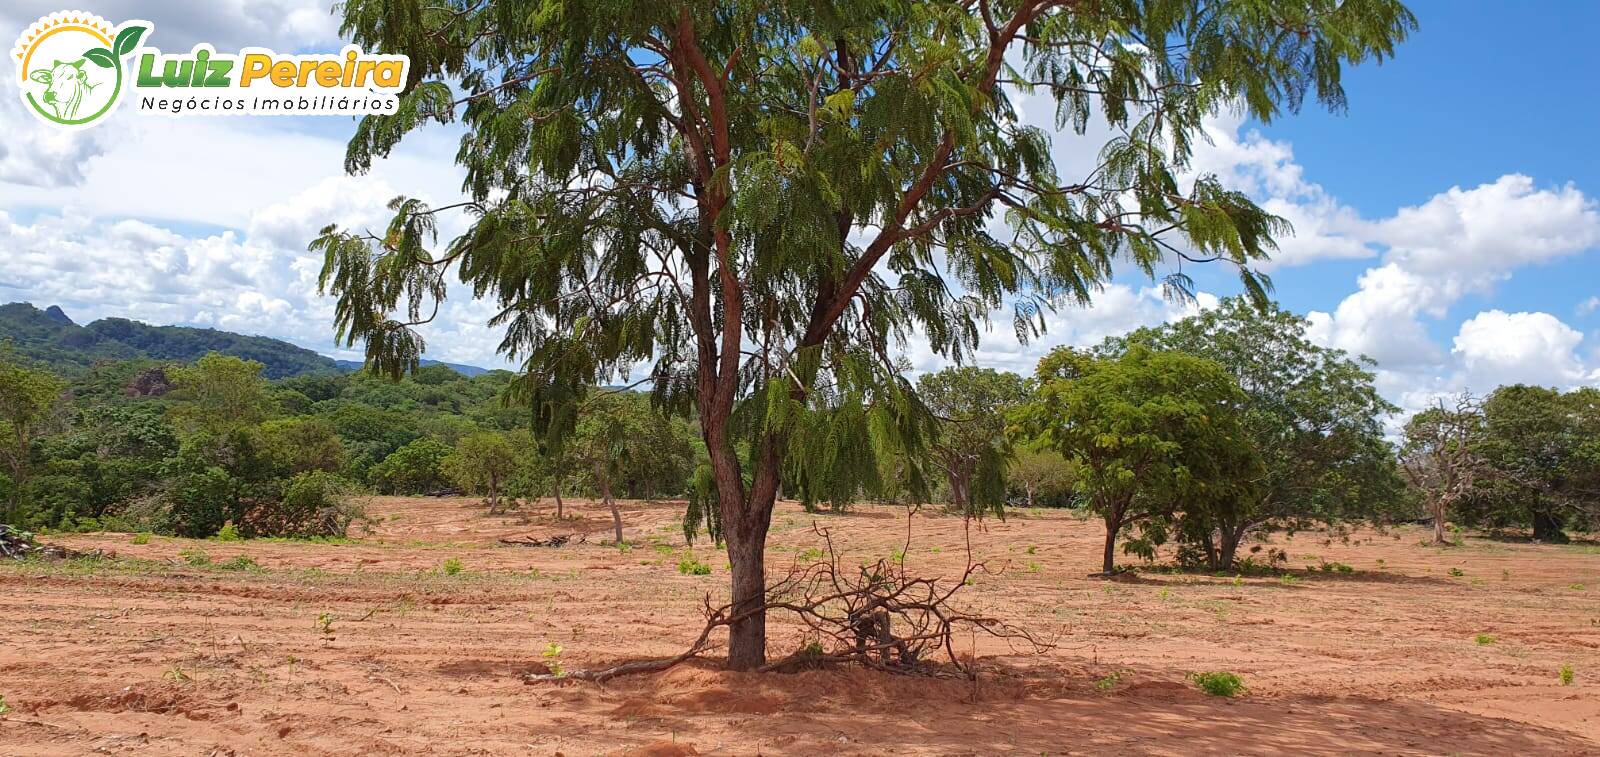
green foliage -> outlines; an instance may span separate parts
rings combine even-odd
[[[1027,398],[1028,390],[1024,380],[1015,374],[976,367],[955,367],[922,376],[917,383],[918,394],[929,410],[939,418],[938,431],[930,446],[931,457],[946,476],[952,504],[969,517],[981,517],[986,514],[1002,515],[1005,493],[1004,466],[1013,453],[1005,432],[1005,414]]]
[[[1008,467],[1007,481],[1013,491],[1019,491],[1026,507],[1043,506],[1067,506],[1073,504],[1073,494],[1077,474],[1074,464],[1057,450],[1049,448],[1039,449],[1024,448],[1018,451]]]
[[[148,532],[142,532],[135,534],[131,541],[132,544],[137,545],[144,545],[149,544],[152,538],[152,534]]]
[[[1229,374],[1216,362],[1178,352],[1156,352],[1136,345],[1117,358],[1079,359],[1070,379],[1041,374],[1033,401],[1013,413],[1018,432],[1063,454],[1077,465],[1076,487],[1088,506],[1107,524],[1102,567],[1108,573],[1114,569],[1114,543],[1126,529],[1137,527],[1140,535],[1125,545],[1127,551],[1149,558],[1182,507],[1196,502],[1221,503],[1245,501],[1254,496],[1262,467],[1241,421],[1240,409],[1248,400]],[[1062,361],[1046,357],[1045,369]]]
[[[8,493],[5,512],[0,514],[0,519],[10,522],[18,520],[21,495],[33,466],[33,447],[38,440],[56,421],[56,410],[67,383],[47,374],[15,364],[11,355],[0,353],[0,463],[4,463]]]
[[[179,402],[169,411],[174,425],[187,435],[203,432],[220,433],[255,424],[278,412],[261,373],[264,366],[260,363],[210,352],[192,365],[175,367],[166,372],[174,384],[173,398]]]
[[[219,529],[213,538],[218,541],[225,542],[233,542],[242,541],[243,539],[235,525],[231,523],[228,523]]]
[[[1117,355],[1132,345],[1185,352],[1215,361],[1232,375],[1246,395],[1239,422],[1260,459],[1265,478],[1247,496],[1200,500],[1186,510],[1178,532],[1185,545],[1179,559],[1215,570],[1229,569],[1244,536],[1264,525],[1293,528],[1320,523],[1377,518],[1392,513],[1404,502],[1397,494],[1402,488],[1381,420],[1396,410],[1376,392],[1370,361],[1313,344],[1307,336],[1308,321],[1274,305],[1263,307],[1237,296],[1181,321],[1136,331],[1107,342],[1099,351]]]
[[[680,574],[689,575],[709,575],[711,572],[711,567],[707,564],[698,560],[692,553],[686,553],[680,561],[677,567]]]
[[[516,470],[521,456],[515,442],[505,432],[483,431],[461,437],[454,449],[440,461],[439,467],[444,476],[467,492],[484,494],[492,512],[496,510],[504,485]],[[531,439],[524,443],[524,450],[531,446]]]
[[[1507,385],[1494,390],[1482,403],[1482,422],[1470,444],[1485,466],[1456,510],[1463,519],[1490,528],[1529,528],[1536,541],[1565,544],[1567,528],[1592,528],[1600,524],[1600,507],[1593,493],[1600,489],[1600,389],[1586,387],[1563,393],[1553,389],[1523,385]]]
[[[447,483],[442,464],[452,451],[449,446],[437,440],[424,438],[413,441],[399,448],[371,469],[368,476],[369,483],[380,492],[388,494],[423,494],[441,488]]]
[[[458,558],[451,557],[443,561],[441,565],[441,570],[445,575],[452,576],[460,574],[463,570],[463,562]]]
[[[216,564],[215,567],[222,570],[256,573],[260,573],[265,572],[265,568],[248,556],[240,555],[230,559]]]
[[[1190,675],[1191,680],[1203,691],[1209,695],[1223,697],[1234,697],[1247,691],[1240,677],[1236,674],[1229,672],[1197,672]]]
[[[189,363],[213,352],[262,363],[265,377],[281,378],[300,374],[337,371],[334,360],[280,340],[198,328],[171,326],[154,326],[119,318],[107,318],[80,327],[54,306],[42,312],[27,303],[12,303],[0,306],[0,332],[11,339],[18,355],[59,375],[79,376],[92,371],[97,363],[146,359],[162,362]]]
[[[178,554],[188,565],[196,567],[209,567],[212,563],[211,557],[207,551],[199,547],[187,547],[180,550]]]
[[[1496,643],[1497,639],[1495,636],[1488,634],[1477,634],[1474,638],[1476,644],[1482,646],[1491,645]]]
[[[1575,676],[1574,667],[1570,664],[1563,664],[1559,670],[1559,680],[1562,686],[1570,686],[1574,682]],[[3,704],[3,699],[0,699],[0,704]]]

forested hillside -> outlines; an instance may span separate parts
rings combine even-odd
[[[308,373],[361,370],[362,362],[334,359],[281,340],[211,329],[177,326],[156,326],[121,318],[105,318],[80,327],[60,307],[53,305],[41,310],[30,303],[17,302],[0,306],[0,342],[10,341],[12,354],[37,366],[62,375],[77,376],[99,361],[143,359],[191,363],[211,351],[263,363],[263,375],[271,380]],[[422,359],[421,365],[443,365],[465,376],[479,376],[489,371],[481,367]]]
[[[263,363],[266,378],[281,378],[312,372],[341,370],[333,359],[280,340],[215,330],[176,326],[155,326],[120,318],[105,318],[80,327],[56,305],[42,311],[29,303],[12,303],[0,306],[0,339],[9,340],[14,354],[62,375],[80,375],[98,361],[146,358],[161,361],[192,362],[212,351]]]

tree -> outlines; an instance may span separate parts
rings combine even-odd
[[[1477,446],[1484,422],[1481,401],[1464,392],[1448,404],[1442,399],[1433,407],[1416,414],[1406,423],[1400,455],[1401,467],[1408,481],[1421,493],[1434,525],[1434,544],[1446,544],[1445,520],[1456,506],[1469,496],[1481,478],[1490,472],[1490,468]]]
[[[1307,338],[1308,321],[1275,305],[1262,308],[1244,298],[1233,297],[1214,308],[1174,323],[1139,330],[1109,341],[1100,350],[1112,355],[1136,343],[1160,350],[1178,350],[1218,362],[1234,377],[1247,396],[1242,423],[1265,467],[1265,476],[1252,502],[1213,502],[1214,508],[1194,507],[1185,517],[1203,517],[1185,530],[1212,571],[1231,568],[1239,544],[1248,534],[1267,523],[1291,527],[1316,521],[1327,522],[1376,516],[1391,508],[1403,486],[1395,468],[1393,451],[1384,438],[1383,418],[1397,410],[1376,392],[1369,359],[1353,359],[1341,351],[1318,346]]]
[[[1018,452],[1008,467],[1007,479],[1010,485],[1022,491],[1027,507],[1033,507],[1041,501],[1057,506],[1071,496],[1076,476],[1073,464],[1057,451],[1052,449],[1032,449],[1024,448]]]
[[[56,411],[66,386],[65,382],[46,373],[30,369],[9,361],[0,354],[0,460],[4,461],[9,479],[9,493],[4,521],[14,521],[20,517],[19,498],[30,470],[34,445],[41,435],[53,427],[57,419]]]
[[[446,482],[442,467],[444,459],[453,451],[450,446],[432,438],[421,438],[404,445],[372,467],[369,473],[369,483],[380,492],[391,494],[421,494],[440,488]]]
[[[190,434],[202,431],[221,432],[258,423],[277,411],[266,381],[261,375],[263,363],[211,352],[191,365],[174,367],[167,372],[175,387],[173,398],[179,401],[171,410],[173,424],[183,433]]]
[[[1077,468],[1076,489],[1104,522],[1103,572],[1113,573],[1116,541],[1125,530],[1136,526],[1148,531],[1130,547],[1148,557],[1181,506],[1188,502],[1236,498],[1259,477],[1259,464],[1240,420],[1246,397],[1226,371],[1213,361],[1177,352],[1156,352],[1136,345],[1119,357],[1089,360],[1047,356],[1033,400],[1013,414],[1020,431],[1069,458]],[[1049,371],[1065,362],[1075,366],[1074,378],[1055,378]]]
[[[487,431],[470,434],[461,438],[452,452],[442,460],[441,469],[448,478],[469,492],[485,494],[491,515],[497,511],[503,484],[514,472],[518,464],[518,452],[504,432]]]
[[[1592,514],[1600,494],[1600,390],[1585,388],[1564,394],[1554,389],[1521,385],[1499,387],[1482,402],[1483,423],[1474,445],[1493,475],[1478,478],[1475,493],[1463,504],[1481,511],[1474,514],[1494,525],[1531,526],[1536,541],[1566,543],[1565,526]]]
[[[693,460],[693,450],[686,428],[652,408],[648,396],[633,392],[602,392],[591,395],[563,452],[566,469],[590,472],[597,491],[612,514],[616,541],[623,542],[622,519],[613,491],[613,485],[623,486],[631,498],[683,493]]]
[[[285,476],[315,471],[336,472],[341,468],[345,456],[342,442],[331,424],[320,418],[298,418],[270,419],[259,426],[267,450],[279,461]]]
[[[1004,467],[1011,452],[1005,436],[1005,413],[1027,399],[1027,387],[1022,377],[1012,373],[977,367],[952,367],[918,379],[917,390],[922,400],[939,419],[939,432],[930,445],[933,458],[945,474],[951,491],[952,504],[969,516],[980,516],[986,512],[998,512],[1004,501]]]
[[[1210,175],[1180,183],[1205,117],[1229,107],[1266,122],[1300,106],[1305,96],[1341,108],[1343,66],[1389,55],[1415,22],[1397,0],[1304,0],[1294,3],[1220,3],[1210,0],[1074,3],[1051,0],[630,3],[592,0],[555,7],[530,0],[461,4],[408,0],[353,0],[343,5],[343,30],[368,49],[410,55],[411,85],[393,114],[364,117],[350,142],[345,167],[358,173],[423,124],[461,121],[465,200],[435,208],[415,198],[396,197],[389,226],[378,235],[327,227],[312,247],[326,256],[320,285],[338,297],[334,317],[342,340],[364,342],[370,364],[393,375],[416,367],[425,344],[414,328],[430,319],[452,267],[476,296],[494,299],[505,354],[524,363],[522,396],[552,439],[569,433],[587,390],[645,362],[659,406],[694,413],[710,460],[733,570],[729,666],[750,670],[765,662],[764,549],[779,486],[813,500],[875,484],[879,452],[917,453],[931,424],[890,354],[915,329],[936,353],[960,360],[972,354],[991,310],[1011,304],[1019,335],[1039,330],[1042,309],[1062,300],[1087,301],[1120,257],[1151,276],[1169,255],[1232,263],[1254,293],[1264,287],[1248,266],[1264,257],[1286,225]],[[1092,115],[1111,127],[1096,167],[1081,175],[1058,176],[1045,132],[1022,122],[1011,95],[1041,90],[1057,100],[1058,125],[1085,132]],[[465,233],[436,252],[438,213],[469,213]],[[1166,282],[1183,290],[1190,282],[1180,271]]]

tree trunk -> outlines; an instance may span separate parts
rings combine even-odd
[[[1533,515],[1533,538],[1537,541],[1545,543],[1565,544],[1570,541],[1569,537],[1564,533],[1562,520],[1547,512],[1535,511]]]
[[[713,455],[713,466],[721,503],[734,502],[736,507],[723,507],[724,529],[731,572],[732,614],[745,616],[729,626],[729,665],[733,670],[746,671],[765,665],[765,544],[776,499],[779,474],[775,440],[769,437],[763,440],[760,450],[752,464],[756,466],[755,480],[749,492],[745,492],[737,458],[730,448],[723,448],[720,454]]]
[[[1441,545],[1449,543],[1446,537],[1445,522],[1445,507],[1442,500],[1436,500],[1431,506],[1433,520],[1434,538],[1434,544]]]
[[[1027,507],[1031,509],[1035,506],[1034,490],[1032,486],[1025,487]]]
[[[556,505],[556,518],[559,522],[564,516],[564,506],[562,496],[562,480],[560,476],[557,476],[554,481],[554,494]]]
[[[491,475],[489,480],[488,487],[489,513],[494,515],[498,508],[498,490],[497,481],[495,477]]]
[[[1237,549],[1244,535],[1248,531],[1247,527],[1242,526],[1237,528],[1225,528],[1219,529],[1219,541],[1216,559],[1216,564],[1213,569],[1219,571],[1224,571],[1232,568],[1236,559]]]
[[[615,543],[619,545],[623,544],[623,526],[620,511],[612,495],[609,482],[609,478],[602,462],[596,462],[595,467],[596,483],[600,490],[603,501],[608,507],[613,518]]]
[[[1105,519],[1106,533],[1103,548],[1103,573],[1107,576],[1113,575],[1114,569],[1114,551],[1117,535],[1120,531],[1121,520],[1120,515],[1107,515]]]

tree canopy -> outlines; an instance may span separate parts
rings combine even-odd
[[[1170,324],[1136,330],[1125,337],[1109,340],[1102,350],[1113,354],[1135,343],[1162,350],[1177,350],[1214,360],[1233,376],[1247,396],[1241,421],[1263,463],[1265,476],[1254,500],[1216,512],[1217,520],[1196,524],[1197,547],[1213,570],[1230,568],[1240,540],[1254,528],[1270,523],[1291,527],[1297,524],[1367,518],[1391,510],[1402,487],[1394,462],[1394,453],[1384,437],[1383,418],[1398,410],[1377,394],[1369,362],[1310,342],[1305,319],[1271,304],[1263,309],[1242,297],[1225,299],[1220,306]]]
[[[1113,572],[1116,540],[1129,528],[1141,528],[1140,538],[1128,544],[1130,550],[1146,555],[1162,540],[1180,508],[1202,505],[1215,509],[1253,497],[1261,463],[1239,418],[1247,398],[1221,364],[1181,352],[1158,352],[1136,345],[1117,358],[1072,360],[1078,371],[1070,379],[1041,374],[1034,400],[1012,414],[1021,432],[1075,462],[1076,486],[1089,508],[1102,517],[1106,531],[1101,565],[1106,574]],[[1044,361],[1046,369],[1060,361]]]

